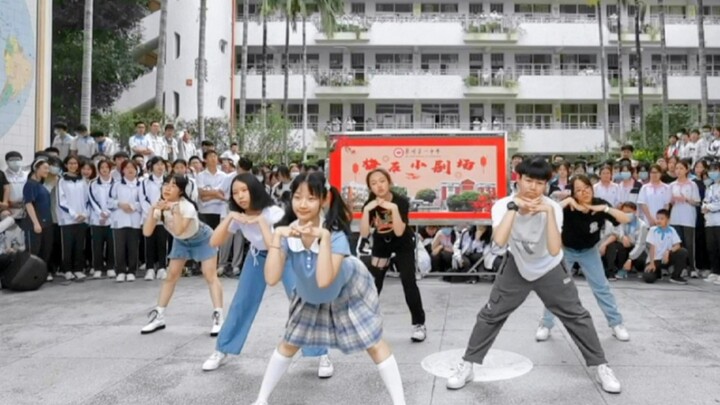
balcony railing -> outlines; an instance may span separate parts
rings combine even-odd
[[[378,123],[370,117],[364,122],[355,122],[353,123],[336,121],[327,123],[323,130],[326,132],[340,132],[342,131],[349,132],[381,130],[472,130],[476,131],[485,130],[489,130],[515,132],[525,130],[545,129],[546,130],[582,130],[603,129],[602,123],[594,122],[568,123],[557,122],[551,123],[544,122],[540,123],[505,123],[497,121],[491,122],[476,120],[472,122],[444,122],[438,123],[416,122],[386,122]]]

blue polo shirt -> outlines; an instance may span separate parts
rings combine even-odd
[[[38,219],[43,227],[52,225],[51,197],[47,188],[41,183],[33,179],[28,179],[23,189],[23,201],[25,204],[30,203],[34,206]]]

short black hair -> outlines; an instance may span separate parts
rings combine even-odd
[[[637,210],[637,206],[634,202],[630,201],[625,201],[627,202],[622,203],[621,208],[629,208],[633,210]]]
[[[118,151],[120,152],[116,152],[113,156],[113,160],[115,160],[119,158],[123,158],[127,159],[129,158],[128,153],[123,151]]]
[[[95,130],[97,131],[94,131],[89,135],[93,138],[102,137],[106,136],[105,135],[103,131]]]
[[[525,159],[516,167],[516,172],[521,176],[526,176],[533,179],[547,181],[551,179],[553,175],[553,170],[552,166],[548,161],[541,157],[530,157]]]
[[[518,153],[512,155],[511,160],[517,158],[519,158],[524,159],[523,155]]]
[[[212,147],[216,146],[215,145],[214,142],[213,142],[209,140],[204,140],[201,142],[201,146]]]
[[[67,131],[68,127],[66,123],[62,122],[58,122],[53,125],[53,129],[61,129],[65,131]]]
[[[621,151],[625,151],[627,150],[631,152],[634,152],[634,148],[633,146],[629,144],[626,144],[621,147]]]
[[[657,211],[655,216],[663,215],[667,218],[670,218],[670,211],[666,209],[661,209]]]
[[[135,128],[136,127],[139,125],[144,125],[146,124],[142,121],[136,121],[134,124]]]
[[[87,126],[83,124],[80,124],[76,126],[75,129],[77,132],[87,132],[88,130]]]
[[[144,159],[144,156],[140,154],[133,154],[131,158],[132,161],[133,159],[133,161],[138,158],[140,158]]]
[[[253,167],[253,162],[248,158],[244,156],[240,158],[238,162],[238,166],[242,169],[246,171],[250,171]]]
[[[234,146],[238,146],[238,143],[236,142],[232,142],[231,144],[230,142],[230,147]]]
[[[203,153],[203,160],[207,160],[208,156],[212,155],[210,154],[218,155],[216,151],[212,149],[210,149]]]
[[[165,125],[164,130],[166,131],[171,129],[174,130],[175,128],[173,124],[169,123]]]
[[[58,148],[54,147],[50,146],[52,147],[47,147],[44,151],[47,153],[54,153],[59,154],[60,152]]]
[[[22,160],[23,157],[22,156],[19,152],[15,151],[10,151],[5,154],[5,159],[6,161],[10,159],[15,158]]]

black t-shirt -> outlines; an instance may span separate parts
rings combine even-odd
[[[3,201],[4,197],[4,187],[5,185],[9,185],[9,183],[6,176],[3,171],[0,171],[0,201]]]
[[[661,176],[661,182],[666,183],[664,184],[669,184],[677,180],[677,177],[675,176],[671,176],[668,172],[664,172]]]
[[[603,212],[595,213],[591,212],[585,213],[572,209],[568,205],[563,212],[564,217],[562,235],[562,241],[564,246],[572,249],[580,250],[592,248],[599,242],[601,231],[605,224],[605,220],[609,220],[614,226],[620,223],[611,215]],[[610,206],[608,202],[599,198],[593,198],[590,205],[606,205]]]
[[[377,207],[369,212],[369,220],[370,226],[374,228],[375,235],[381,235],[383,239],[387,239],[390,237],[396,237],[393,232],[393,222],[398,219],[393,217],[392,212],[381,207]],[[408,199],[404,197],[391,192],[392,196],[391,202],[397,205],[400,216],[400,220],[406,224],[409,224],[409,203]],[[402,237],[406,237],[413,234],[409,226],[406,226],[405,232]],[[365,206],[371,202],[367,201],[364,206]],[[376,241],[382,238],[375,238]]]

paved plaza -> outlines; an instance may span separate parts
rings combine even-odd
[[[31,293],[0,292],[0,405],[41,404],[241,404],[251,404],[258,391],[267,360],[282,334],[288,303],[281,286],[269,288],[242,355],[235,357],[215,372],[202,372],[201,365],[214,348],[214,339],[209,337],[211,310],[208,290],[200,277],[182,279],[167,313],[168,329],[143,337],[139,332],[158,294],[159,283],[139,280],[132,284],[101,280],[70,284],[55,282]],[[381,297],[386,338],[393,347],[403,377],[408,405],[524,404],[564,404],[583,405],[606,404],[720,404],[720,288],[694,279],[689,286],[676,286],[663,282],[650,286],[633,279],[612,284],[631,337],[630,343],[615,341],[585,281],[577,280],[583,303],[590,309],[610,363],[623,386],[622,395],[605,394],[594,382],[594,373],[586,369],[579,353],[562,327],[555,328],[549,342],[535,343],[534,334],[543,305],[534,294],[509,319],[494,345],[498,355],[505,352],[526,357],[534,365],[528,373],[511,379],[471,384],[461,391],[446,391],[444,380],[427,372],[420,363],[430,355],[445,351],[455,355],[465,346],[478,309],[486,302],[491,286],[487,281],[474,285],[445,283],[434,278],[420,281],[427,316],[428,338],[425,343],[410,343],[410,318],[398,279],[389,279]],[[271,397],[271,404],[390,404],[390,399],[371,360],[364,352],[349,356],[331,352],[336,374],[330,380],[317,380],[315,359],[298,358]],[[226,306],[230,303],[237,281],[223,278]]]

